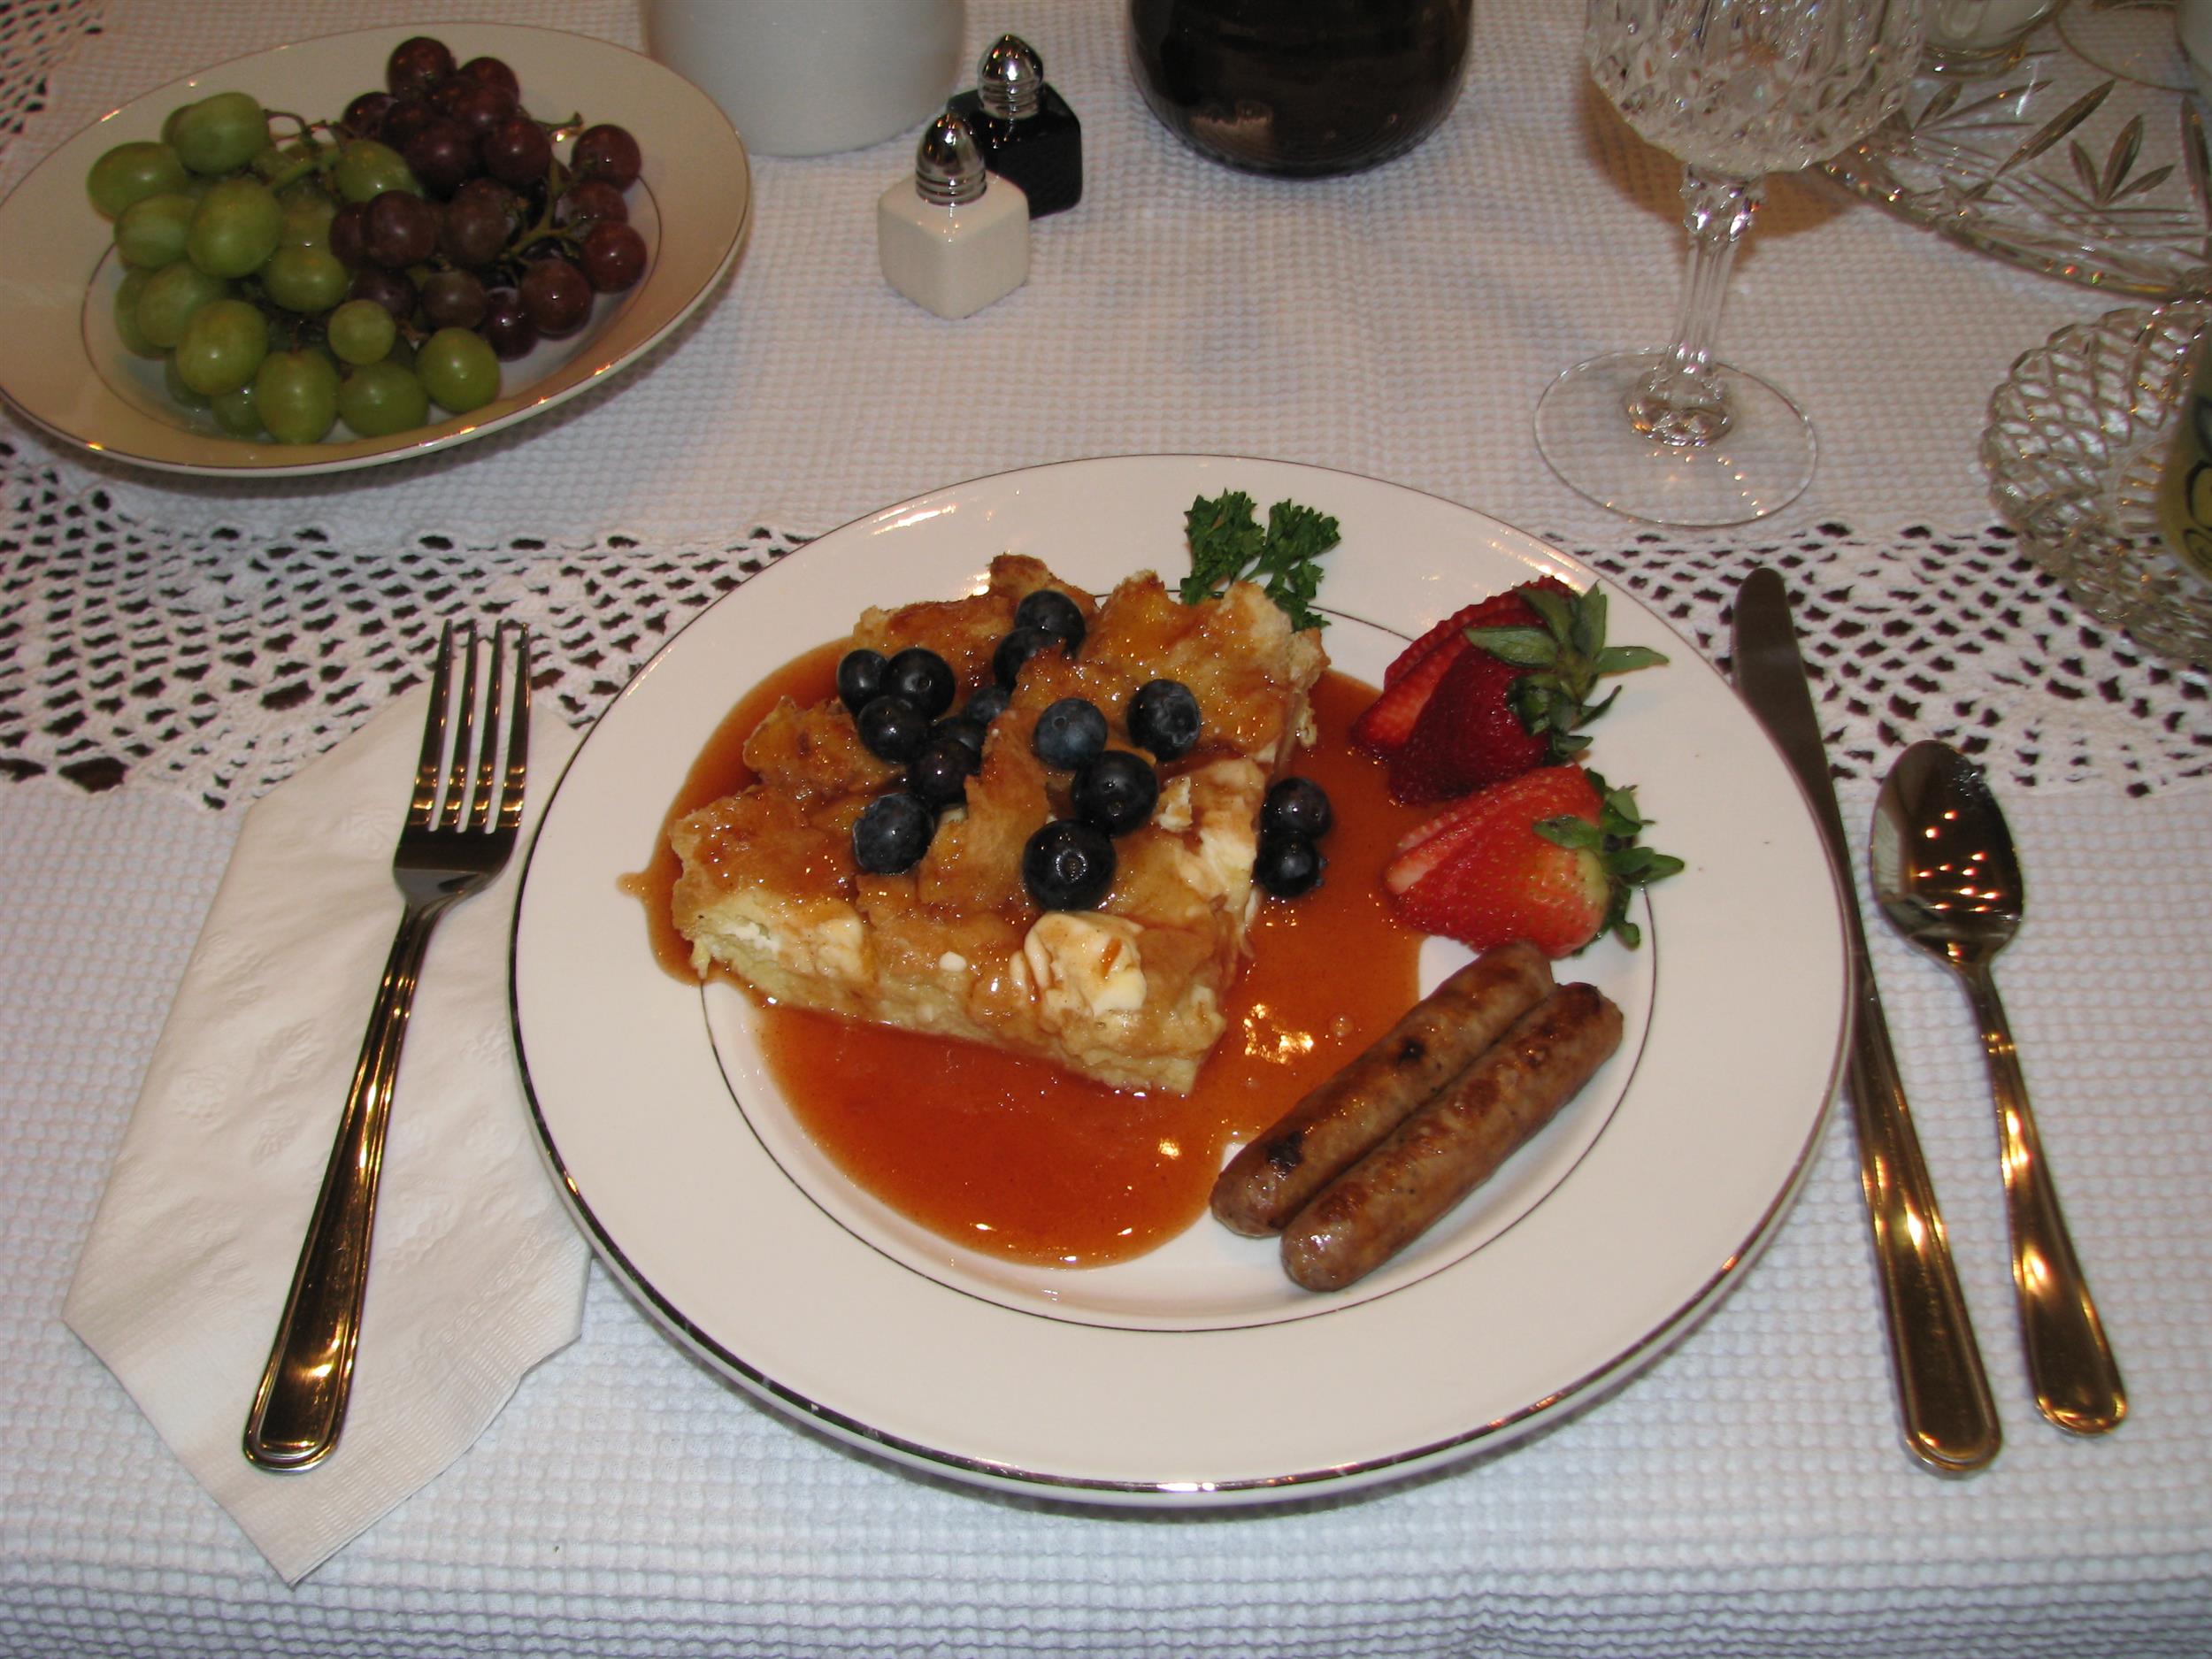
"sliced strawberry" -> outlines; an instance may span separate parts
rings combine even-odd
[[[1356,748],[1379,758],[1388,758],[1406,742],[1435,688],[1455,660],[1471,649],[1462,634],[1412,666],[1396,683],[1386,687],[1354,722],[1348,735]]]
[[[1681,870],[1681,862],[1635,844],[1641,826],[1629,790],[1613,790],[1576,764],[1539,768],[1473,795],[1407,837],[1383,878],[1399,915],[1425,931],[1454,938],[1479,949],[1522,937],[1555,958],[1573,954],[1609,930],[1635,945],[1638,929],[1624,918],[1631,889]]]
[[[1481,792],[1446,815],[1451,823],[1386,866],[1383,879],[1400,917],[1425,932],[1453,937],[1478,949],[1525,937],[1552,956],[1564,956],[1593,938],[1605,909],[1606,882],[1595,856],[1563,847],[1536,833],[1537,823],[1567,816],[1596,825],[1602,801],[1580,767],[1542,768]]]
[[[1482,795],[1470,795],[1407,833],[1398,842],[1383,877],[1386,889],[1394,894],[1404,890],[1455,854],[1461,843],[1479,832],[1493,809]]]
[[[1665,664],[1665,656],[1642,646],[1609,646],[1606,641],[1608,603],[1604,590],[1595,584],[1579,595],[1548,579],[1518,588],[1541,617],[1536,626],[1472,628],[1469,636],[1473,646],[1506,659],[1524,671],[1509,695],[1526,730],[1549,740],[1553,761],[1564,762],[1578,755],[1589,741],[1580,729],[1603,713],[1615,698],[1616,690],[1593,704],[1591,698],[1601,678]]]
[[[1447,642],[1463,637],[1469,627],[1525,624],[1534,620],[1534,615],[1516,588],[1471,603],[1433,626],[1397,657],[1385,671],[1384,687],[1394,686],[1407,672]],[[1542,582],[1564,588],[1552,579],[1545,578]]]
[[[1609,707],[1611,697],[1590,702],[1599,679],[1665,661],[1659,654],[1640,647],[1608,647],[1605,642],[1606,597],[1596,587],[1580,595],[1547,578],[1513,590],[1530,608],[1530,620],[1471,627],[1466,633],[1471,649],[1455,659],[1425,700],[1405,741],[1391,757],[1391,792],[1404,802],[1441,799],[1490,786],[1541,764],[1565,763],[1580,754],[1589,741],[1582,728]],[[1441,646],[1414,672],[1419,673],[1445,652]]]
[[[1526,671],[1487,651],[1471,646],[1455,658],[1422,709],[1409,738],[1389,759],[1390,788],[1394,797],[1407,803],[1446,799],[1483,789],[1541,765],[1553,757],[1550,736],[1531,733],[1515,705],[1510,693]]]
[[[1471,649],[1466,633],[1473,626],[1525,626],[1537,624],[1538,615],[1517,588],[1464,607],[1430,629],[1404,651],[1385,671],[1385,689],[1355,722],[1349,733],[1356,747],[1379,758],[1388,758],[1405,744],[1439,683],[1456,661]]]

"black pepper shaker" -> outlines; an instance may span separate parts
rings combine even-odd
[[[1018,186],[1027,196],[1032,220],[1073,207],[1080,199],[1082,186],[1081,123],[1059,93],[1045,81],[1041,60],[1033,47],[1011,34],[1001,36],[985,53],[978,67],[978,87],[952,98],[948,107],[963,119],[982,149],[988,169]]]

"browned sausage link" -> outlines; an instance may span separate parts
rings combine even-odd
[[[1619,1010],[1594,987],[1576,983],[1560,988],[1525,1016],[1448,1088],[1409,1117],[1388,1139],[1321,1192],[1288,1225],[1281,1242],[1285,1271],[1307,1289],[1332,1290],[1350,1285],[1394,1256],[1489,1176],[1577,1093],[1620,1043],[1624,1024]]]
[[[1277,1233],[1324,1184],[1357,1160],[1547,994],[1554,983],[1548,957],[1525,941],[1495,947],[1450,976],[1379,1041],[1297,1102],[1285,1116],[1241,1149],[1219,1175],[1210,1200],[1214,1215],[1233,1232],[1257,1238]]]

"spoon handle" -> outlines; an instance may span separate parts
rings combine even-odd
[[[2022,1069],[1993,975],[1985,964],[1962,975],[1982,1032],[1998,1122],[2012,1250],[2012,1268],[2020,1302],[2024,1348],[2039,1409],[2061,1429],[2085,1435],[2107,1432],[2118,1425],[2127,1411],[2123,1382],[2076,1256],[2032,1116]]]

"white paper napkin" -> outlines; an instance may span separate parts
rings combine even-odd
[[[418,689],[252,806],[165,1025],[65,1307],[65,1320],[113,1371],[174,1451],[288,1581],[296,1582],[460,1455],[535,1364],[578,1334],[588,1252],[554,1193],[529,1130],[509,1027],[507,950],[523,848],[494,886],[449,910],[428,948],[395,1093],[354,1390],[342,1439],[321,1465],[297,1474],[265,1473],[242,1457],[242,1430],[287,1294],[401,906],[390,864],[407,800],[428,693]],[[533,718],[528,834],[577,738],[542,710]]]

